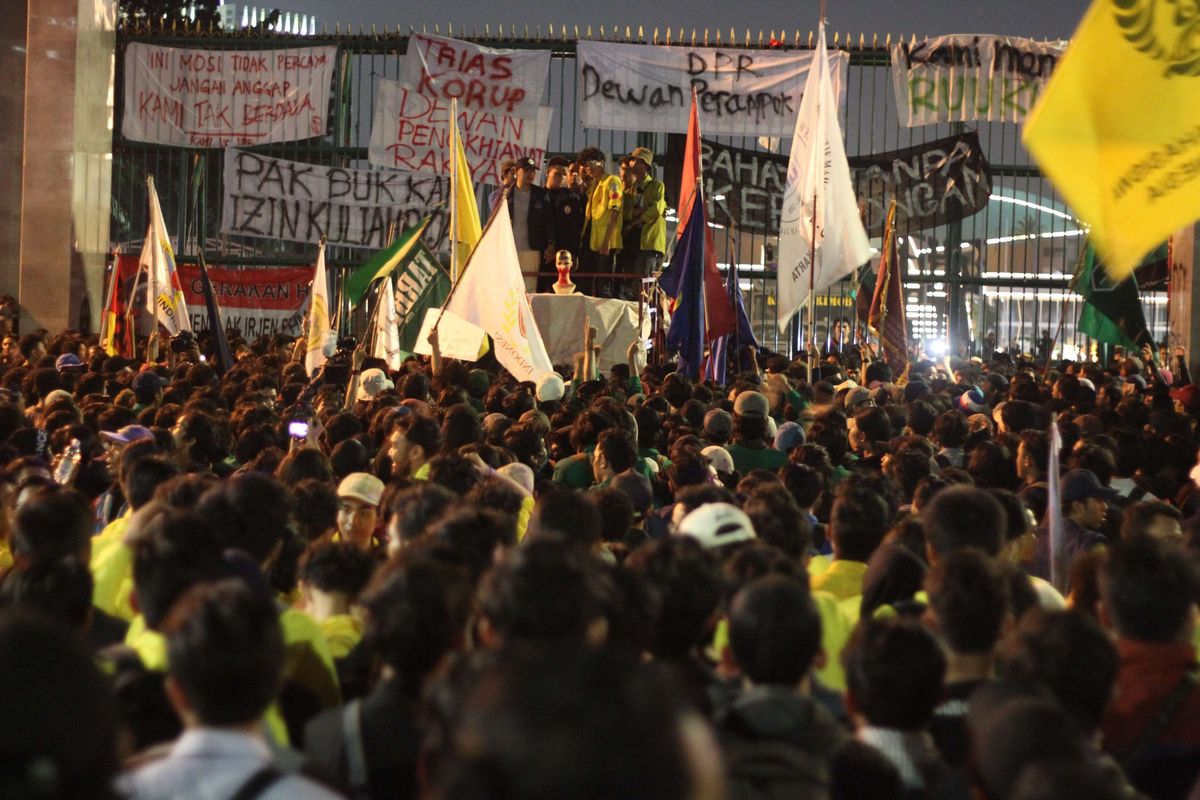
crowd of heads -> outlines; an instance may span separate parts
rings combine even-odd
[[[6,340],[0,367],[0,677],[9,688],[10,712],[0,716],[0,796],[18,798],[148,797],[140,780],[184,730],[241,730],[265,737],[310,778],[350,797],[513,798],[1045,798],[1188,797],[1200,762],[1200,693],[1195,678],[1200,545],[1197,455],[1200,397],[1183,372],[1135,359],[1044,367],[999,354],[990,361],[915,362],[900,369],[834,349],[809,374],[803,361],[776,356],[720,385],[692,380],[663,365],[619,365],[598,380],[515,381],[492,362],[431,364],[413,356],[398,371],[369,358],[354,383],[309,378],[288,337],[231,342],[238,362],[223,375],[199,357],[209,338],[151,365],[103,354],[92,337],[69,333]],[[346,761],[348,708],[359,712],[367,773],[356,778]]]

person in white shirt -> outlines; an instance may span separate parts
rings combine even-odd
[[[120,777],[117,790],[131,800],[335,800],[338,796],[305,777],[284,773],[272,763],[272,754],[263,732],[262,718],[278,693],[285,658],[283,634],[274,602],[267,592],[253,589],[242,580],[233,579],[193,587],[174,607],[163,626],[168,652],[167,696],[184,725],[184,732],[164,758]]]

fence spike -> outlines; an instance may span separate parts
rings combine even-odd
[[[525,39],[530,40],[529,27],[526,23],[524,31]],[[540,25],[537,29],[538,33],[538,40],[540,40]]]
[[[644,35],[643,26],[639,24],[638,31],[638,39],[640,40],[644,40]]]
[[[450,22],[448,22],[447,25],[448,36],[453,36],[453,24]]]
[[[889,49],[890,49],[891,43],[891,35],[889,32],[887,35],[886,33],[885,46]]]
[[[760,29],[758,33],[758,46],[761,48],[763,45],[763,31]]]
[[[811,49],[815,49],[815,38],[814,33],[811,29],[808,34],[808,47]]]
[[[659,32],[658,28],[656,27],[653,32],[653,36],[652,41],[653,44],[658,44]],[[669,34],[669,28],[668,30],[668,36]]]

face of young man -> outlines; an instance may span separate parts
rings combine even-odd
[[[358,547],[364,549],[368,549],[377,521],[378,508],[356,498],[342,497],[339,501],[337,520],[337,525],[342,541],[352,543]]]
[[[557,189],[564,188],[566,181],[566,169],[560,166],[552,166],[547,170],[546,184],[545,188],[550,189]]]

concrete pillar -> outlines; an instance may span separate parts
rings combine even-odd
[[[1195,266],[1200,263],[1200,236],[1196,236],[1196,226],[1190,226],[1174,234],[1171,252],[1169,294],[1169,327],[1168,342],[1171,348],[1182,346],[1187,354],[1189,371],[1194,382],[1200,381],[1200,312],[1200,281],[1196,280]]]
[[[21,218],[21,206],[19,200],[21,193],[24,151],[25,66],[26,62],[27,6],[23,2],[14,4],[0,15],[0,74],[6,77],[0,81],[0,294],[9,294],[15,297],[19,294],[19,261]]]
[[[20,307],[22,332],[42,328],[55,332],[66,328],[95,327],[102,298],[104,260],[108,250],[110,208],[115,0],[26,0],[16,12],[25,18],[24,73],[17,112],[22,120],[19,191],[0,195],[0,229],[16,204],[19,215],[15,266],[7,247],[0,261],[0,287],[15,286]],[[18,137],[6,133],[0,141],[6,150]],[[86,305],[91,313],[83,320],[80,311]]]

